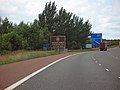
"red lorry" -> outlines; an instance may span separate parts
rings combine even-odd
[[[107,51],[107,44],[105,42],[101,42],[99,47],[100,49],[100,51]]]

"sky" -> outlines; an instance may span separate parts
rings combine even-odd
[[[44,9],[46,3],[50,1],[55,1],[55,2],[57,6],[57,10],[58,10],[62,7],[68,11],[66,12],[71,12],[84,19],[84,21],[89,20],[92,25],[92,27],[91,31],[95,33],[102,33],[104,39],[120,39],[120,0],[0,0],[0,17],[4,18],[7,17],[8,17],[8,19],[14,23],[18,23],[17,24],[22,21],[27,22],[33,22],[34,19],[38,19],[38,14],[40,14]]]

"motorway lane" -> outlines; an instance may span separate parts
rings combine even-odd
[[[40,73],[36,75],[19,86],[14,89],[17,90],[119,90],[120,88],[120,78],[118,78],[120,74],[120,68],[119,70],[120,62],[119,60],[114,58],[107,53],[112,52],[114,52],[119,49],[117,48],[113,49],[111,49],[106,52],[98,51],[90,52],[74,56],[66,59],[48,68]]]
[[[109,54],[114,55],[112,56],[116,56],[120,61],[120,48],[118,47],[114,48],[113,48],[109,50],[108,49]]]
[[[120,48],[111,48],[113,49],[109,49],[109,50],[105,52],[106,51],[99,52],[95,52],[93,57],[98,63],[102,65],[102,67],[109,69],[109,70],[114,77],[119,78],[120,76],[120,67],[119,69],[120,65]]]

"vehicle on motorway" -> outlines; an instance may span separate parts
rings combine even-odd
[[[107,44],[105,42],[101,42],[99,47],[100,51],[107,51]]]

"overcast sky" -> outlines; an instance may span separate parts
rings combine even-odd
[[[55,1],[58,10],[62,7],[68,11],[68,12],[72,12],[78,16],[81,17],[85,18],[83,19],[85,20],[89,19],[90,23],[92,24],[92,28],[91,30],[96,33],[101,33],[103,34],[103,38],[108,39],[120,39],[120,0],[51,0],[51,1]],[[8,17],[9,20],[15,23],[19,23],[20,21],[31,22],[35,19],[38,19],[38,14],[42,12],[46,3],[50,1],[50,0],[0,0],[0,15],[2,18],[7,17]]]

